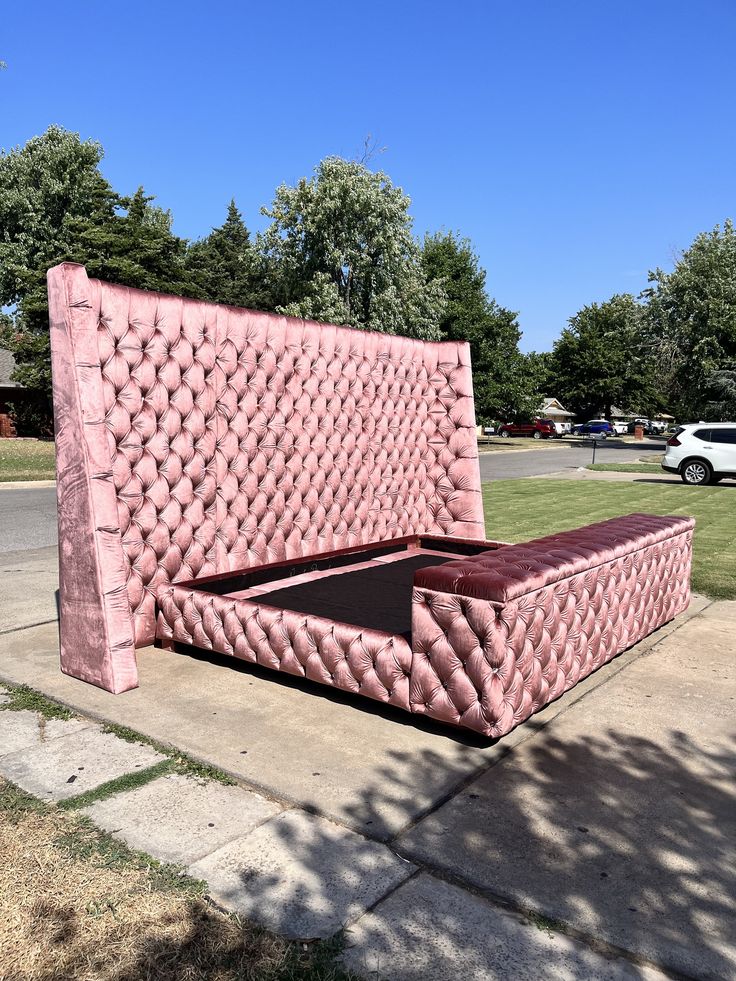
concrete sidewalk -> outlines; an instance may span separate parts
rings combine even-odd
[[[58,551],[55,545],[50,547],[22,550],[8,550],[0,553],[0,580],[2,587],[0,606],[0,646],[2,634],[21,628],[57,621],[58,615],[56,595],[58,587]]]
[[[90,815],[134,846],[177,862],[208,881],[216,901],[289,936],[327,936],[348,925],[346,963],[360,973],[400,979],[448,978],[462,972],[474,977],[656,977],[661,969],[702,979],[736,974],[734,839],[736,812],[733,777],[736,603],[710,603],[697,597],[687,614],[618,658],[495,745],[338,692],[214,658],[148,649],[139,652],[141,688],[115,697],[59,674],[55,624],[16,629],[0,637],[0,679],[33,687],[72,706],[83,718],[84,732],[59,734],[83,761],[86,786],[95,782],[95,768],[118,758],[109,745],[95,754],[99,720],[117,722],[235,775],[239,787],[201,786],[167,776],[93,806]],[[0,771],[30,789],[52,750],[17,750],[0,752]],[[0,712],[0,748],[5,717],[20,713]]]

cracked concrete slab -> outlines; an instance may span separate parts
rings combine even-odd
[[[736,712],[736,603],[716,603],[561,716],[542,736],[525,743],[397,841],[403,854],[429,863],[523,907],[530,907],[680,974],[706,979],[736,976]]]
[[[287,811],[189,867],[190,875],[207,880],[212,896],[222,905],[290,938],[329,937],[412,874],[413,866],[395,855],[385,846],[323,819],[298,811]]]
[[[597,953],[582,943],[517,913],[496,906],[455,886],[422,873],[404,884],[347,930],[347,947],[342,959],[349,969],[367,978],[390,978],[394,981],[446,981],[451,978],[468,978],[474,981],[496,981],[500,978],[512,978],[516,981],[571,981],[582,978],[595,981],[664,981],[665,975],[654,969],[637,966],[623,959]]]
[[[259,795],[238,787],[171,773],[138,788],[98,802],[83,810],[96,824],[124,841],[131,847],[166,862],[189,865],[232,840],[251,831],[259,824],[279,813],[282,807]]]
[[[97,727],[85,727],[70,734],[42,741],[38,744],[0,757],[0,774],[21,788],[45,801],[58,801],[79,795],[127,773],[146,768],[166,758],[148,746],[124,741],[110,733],[106,733]],[[2,712],[0,716],[13,715],[18,713]]]
[[[90,727],[90,723],[77,719],[65,720],[44,718],[39,712],[24,710],[5,710],[0,713],[0,757],[41,746],[43,743],[79,732]]]

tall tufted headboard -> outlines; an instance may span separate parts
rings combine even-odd
[[[473,538],[484,538],[469,351],[467,344],[422,342],[136,290],[88,279],[83,266],[65,263],[48,272],[57,464],[62,670],[114,692],[137,685],[134,648],[153,641],[155,592],[164,583],[413,534],[429,532]]]

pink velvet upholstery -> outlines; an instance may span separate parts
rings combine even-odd
[[[415,572],[410,646],[403,636],[360,626],[359,622],[347,623],[283,609],[269,602],[269,593],[257,586],[248,597],[207,593],[207,585],[173,584],[160,591],[158,635],[165,640],[195,645],[381,701],[492,737],[502,736],[624,650],[676,616],[689,604],[693,519],[636,514],[518,545],[507,545]],[[385,561],[400,561],[406,553],[371,562],[356,560],[353,571]],[[343,573],[315,571],[287,581],[304,581]]]
[[[494,737],[504,734],[610,659],[677,615],[688,604],[693,522],[689,519],[633,515],[520,545],[481,544],[484,532],[468,345],[425,343],[154,294],[88,280],[83,267],[63,263],[48,273],[57,454],[57,487],[59,518],[61,663],[63,671],[117,693],[137,685],[135,647],[154,640],[186,642],[363,695]],[[399,578],[382,573],[384,599],[367,618],[361,580],[343,593],[361,597],[354,608],[336,601],[337,580],[327,588],[334,615],[314,615],[311,596],[300,613],[293,594],[278,581],[292,565],[297,589],[338,576],[346,560],[365,581],[401,558],[396,549],[427,555],[403,566],[406,602],[397,600]],[[390,606],[396,615],[395,634],[385,629]],[[373,557],[352,548],[380,543]],[[274,600],[290,596],[295,610]],[[411,536],[440,535],[427,543]],[[345,608],[356,622],[336,615]]]
[[[170,583],[274,560],[320,553],[334,548],[426,532],[477,538],[484,537],[468,346],[460,343],[426,343],[144,292],[89,280],[83,267],[63,263],[48,273],[57,450],[60,557],[61,659],[63,671],[116,692],[137,685],[134,648],[155,639],[155,594]]]
[[[412,622],[411,710],[494,737],[502,736],[606,662],[676,616],[689,605],[693,520],[688,518],[632,515],[416,572]]]
[[[127,585],[130,575],[122,550],[118,520],[118,502],[112,477],[97,341],[97,323],[89,303],[89,285],[83,267],[67,265],[51,270],[48,276],[56,451],[59,557],[59,603],[61,662],[64,672],[116,693],[137,686],[134,639]]]
[[[418,571],[415,578],[416,586],[504,603],[582,572],[590,572],[605,563],[691,531],[694,525],[692,518],[660,516],[645,514],[632,514],[474,556],[465,557],[443,565]],[[639,587],[643,589],[657,584],[643,582]]]
[[[263,602],[214,595],[192,590],[183,585],[173,585],[161,590],[159,619],[161,639],[189,644],[226,654],[270,668],[395,705],[408,711],[410,707],[409,690],[412,655],[410,646],[403,637],[268,605],[267,593]]]

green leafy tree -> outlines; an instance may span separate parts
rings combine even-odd
[[[554,394],[574,411],[586,417],[601,410],[608,418],[613,404],[632,411],[649,412],[659,407],[660,399],[655,381],[656,377],[650,350],[642,326],[642,308],[630,294],[620,294],[601,304],[594,303],[584,307],[573,317],[555,344],[551,359],[549,376]]]
[[[646,325],[652,346],[656,354],[658,371],[671,398],[674,409],[681,418],[697,418],[704,414],[710,401],[709,386],[714,373],[729,367],[736,359],[736,233],[732,221],[726,221],[722,227],[716,226],[711,232],[699,234],[690,247],[680,257],[670,274],[658,269],[650,273],[651,288],[645,292],[647,311]]]
[[[545,396],[556,397],[555,387],[556,381],[553,374],[552,365],[553,357],[552,352],[543,352],[531,351],[524,355],[525,365],[526,370],[533,383],[535,390]]]
[[[0,327],[0,344],[13,352],[17,366],[15,378],[37,395],[18,421],[20,432],[48,431],[51,423],[51,380],[46,279],[46,269],[64,260],[84,263],[90,275],[132,286],[194,296],[202,295],[185,267],[186,242],[171,232],[171,214],[153,206],[141,188],[131,198],[118,195],[98,170],[102,152],[100,145],[53,126],[46,133],[29,141],[25,146],[0,155],[0,304],[12,310],[10,320]]]
[[[270,293],[263,258],[252,242],[249,232],[235,203],[231,199],[225,222],[204,238],[191,244],[187,252],[186,266],[205,296],[210,300],[237,306],[261,309],[273,309],[273,301]]]
[[[43,136],[34,137],[23,147],[0,153],[0,303],[6,306],[18,304],[34,284],[38,268],[67,244],[69,223],[88,220],[92,216],[112,217],[118,198],[97,169],[103,154],[100,145],[92,141],[81,141],[78,135],[52,125]]]
[[[302,178],[295,187],[279,186],[271,207],[262,211],[272,221],[260,240],[276,307],[289,314],[390,333],[433,339],[439,338],[439,323],[445,301],[444,292],[437,283],[427,283],[408,211],[410,199],[382,173],[374,173],[361,163],[330,156],[321,162],[312,178]]]
[[[736,366],[730,366],[715,370],[705,381],[705,394],[708,400],[705,406],[705,414],[710,421],[730,421],[736,419]]]
[[[477,419],[483,422],[534,415],[540,401],[536,374],[518,347],[521,335],[516,314],[499,305],[486,291],[486,272],[481,267],[470,242],[450,232],[427,235],[422,245],[422,260],[427,281],[442,287],[448,299],[438,324],[443,339],[469,341],[471,351]]]

